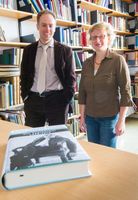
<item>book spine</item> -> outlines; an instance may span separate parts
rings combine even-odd
[[[37,0],[31,0],[32,3],[34,7],[38,13],[41,11],[36,1]]]
[[[40,10],[44,10],[45,9],[41,1],[42,0],[36,0],[37,3],[40,9]]]

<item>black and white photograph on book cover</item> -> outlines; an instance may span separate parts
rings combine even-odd
[[[65,125],[56,125],[58,126],[53,126],[36,128],[32,128],[21,130],[14,131],[9,134],[9,137],[3,170],[3,184],[6,189],[11,189],[33,185],[41,184],[50,182],[54,182],[71,179],[83,177],[92,175],[91,174],[88,169],[87,163],[90,159],[85,151],[77,141],[75,137],[70,133]],[[16,174],[20,175],[24,176],[24,172],[28,169],[30,175],[30,179],[32,178],[31,173],[32,175],[32,170],[38,169],[41,174],[41,169],[45,168],[44,172],[46,176],[46,180],[43,178],[39,180],[33,177],[34,181],[30,180],[22,180],[20,184],[11,181],[11,174]],[[52,175],[53,178],[47,177],[46,173],[50,174],[50,173],[54,173],[50,170],[59,170],[59,174]],[[79,170],[79,163],[83,166],[82,162],[86,162],[85,170]],[[67,163],[68,164],[73,166],[71,168],[67,167]],[[69,170],[74,170],[74,172],[69,172]],[[60,172],[60,168],[63,170]],[[76,171],[81,171],[79,173]]]

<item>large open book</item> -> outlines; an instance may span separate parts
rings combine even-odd
[[[2,177],[2,184],[6,189],[10,190],[18,188],[31,186],[49,183],[79,178],[91,176],[91,173],[88,168],[88,162],[90,158],[85,151],[81,146],[76,139],[69,131],[65,125],[57,125],[55,126],[49,126],[37,128],[31,128],[19,130],[14,131],[10,132],[7,146],[3,168]]]

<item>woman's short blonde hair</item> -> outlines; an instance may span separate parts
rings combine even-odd
[[[116,35],[115,34],[113,26],[109,23],[105,22],[101,22],[93,24],[89,30],[89,36],[91,41],[91,33],[96,29],[104,29],[107,33],[108,37],[110,38],[110,42],[109,46],[111,47],[112,46]]]

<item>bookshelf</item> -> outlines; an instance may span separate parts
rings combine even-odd
[[[131,78],[132,85],[131,83],[132,93],[133,99],[137,107],[135,111],[131,116],[131,117],[136,118],[138,118],[138,22],[137,24],[138,18],[138,2],[136,1],[131,1],[129,5],[129,14],[130,14],[132,18],[128,21],[128,28],[131,33],[131,35],[128,35],[127,38],[128,47],[129,51],[126,52],[126,57],[128,64],[130,72]]]
[[[130,18],[132,17],[128,14],[119,12],[112,9],[107,8],[96,4],[94,3],[89,2],[84,0],[79,0],[78,3],[81,7],[86,9],[90,11],[98,10],[105,13],[109,15],[121,17],[126,17]],[[126,0],[125,2],[127,2]]]
[[[76,0],[78,7],[81,7],[79,8],[84,9],[89,12],[94,11],[98,11],[105,15],[109,16],[107,17],[111,17],[111,16],[119,18],[120,17],[126,19],[130,19],[133,17],[127,13],[125,13],[108,8],[102,6],[85,0],[80,0],[78,1]],[[31,21],[35,22],[36,20],[36,14],[31,13],[22,11],[9,9],[0,7],[0,16],[6,17],[13,18],[17,20],[22,20],[20,19],[29,17],[30,18],[29,21]],[[72,28],[75,28],[81,31],[83,30],[87,32],[91,25],[91,23],[85,23],[79,22],[79,20],[72,21],[70,20],[59,18],[57,18],[57,26]],[[0,42],[0,47],[14,47],[23,48],[28,45],[28,43],[7,41],[5,42]],[[77,51],[88,52],[88,51],[92,52],[92,47],[91,47],[88,42],[86,46],[82,44],[75,46],[77,45],[69,45],[72,47],[73,51]],[[132,35],[130,34],[132,33],[127,30],[120,30],[116,29],[116,34],[120,36]],[[121,52],[130,51],[132,50],[123,47],[119,48],[118,46],[117,50],[115,47],[114,49]],[[78,115],[74,114],[75,115],[70,117],[72,118],[68,120],[71,120],[78,119]],[[76,74],[81,74],[81,69],[76,69]],[[129,0],[125,0],[124,2],[130,3],[133,1]]]

